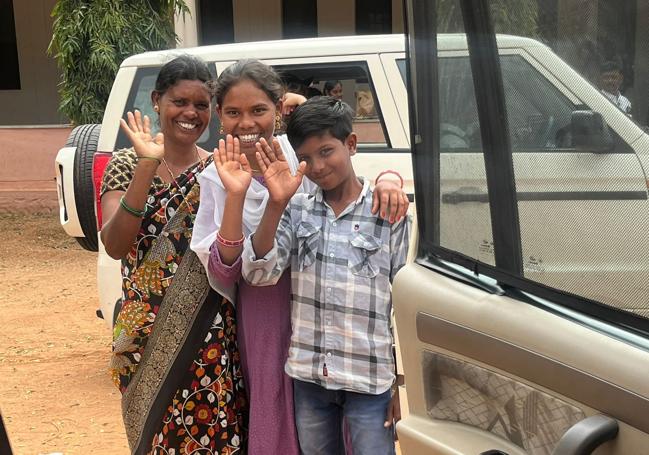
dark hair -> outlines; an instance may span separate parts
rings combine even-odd
[[[334,89],[336,85],[340,84],[342,87],[342,84],[340,80],[330,80],[326,81],[323,87],[324,96],[325,95],[330,95],[330,91]]]
[[[186,54],[182,54],[165,64],[161,69],[156,79],[154,92],[161,96],[171,87],[182,80],[198,80],[204,82],[211,96],[213,96],[213,81],[207,65],[203,60],[197,57]]]
[[[227,67],[219,76],[216,82],[216,87],[215,91],[217,104],[221,105],[226,94],[236,84],[243,80],[249,80],[256,84],[269,98],[274,104],[278,103],[284,94],[284,86],[280,77],[274,69],[267,65],[255,59],[242,59]]]
[[[321,136],[328,133],[343,143],[352,131],[353,111],[347,103],[328,96],[318,96],[309,99],[294,110],[288,120],[286,133],[292,146],[296,150],[311,136]]]
[[[622,72],[622,67],[620,63],[616,61],[612,60],[604,62],[600,66],[600,73],[603,73],[615,71]]]

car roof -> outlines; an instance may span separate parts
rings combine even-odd
[[[403,52],[405,47],[405,36],[400,34],[389,35],[362,35],[327,37],[251,42],[201,46],[190,48],[182,48],[148,52],[131,56],[124,60],[121,66],[126,67],[158,66],[168,61],[175,56],[186,53],[197,56],[208,62],[217,61],[232,61],[244,58],[272,59],[285,58],[312,57],[370,54],[394,52]],[[439,34],[438,39],[438,49],[443,50],[467,50],[465,34]],[[539,42],[529,38],[507,35],[497,35],[499,48],[545,46]]]

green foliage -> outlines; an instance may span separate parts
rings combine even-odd
[[[492,0],[490,3],[490,12],[496,33],[503,33],[535,38],[538,34],[538,0]],[[461,12],[458,0],[438,0],[437,6],[438,22],[438,31],[441,33],[460,33],[464,32]]]
[[[61,103],[59,108],[74,124],[101,123],[103,113],[115,75],[121,62],[128,56],[150,50],[166,49],[174,46],[176,38],[174,30],[173,17],[175,13],[185,14],[188,10],[184,0],[58,0],[52,12],[54,18],[53,35],[47,52],[56,58],[59,66],[62,70],[62,78],[59,88]]]

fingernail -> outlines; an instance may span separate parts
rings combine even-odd
[[[385,218],[385,212],[381,212],[381,218]]]

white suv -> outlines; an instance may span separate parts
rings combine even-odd
[[[634,251],[626,251],[627,246],[647,245],[646,227],[633,222],[632,213],[649,211],[645,171],[649,166],[649,136],[582,77],[544,45],[532,39],[500,35],[498,41],[517,182],[519,200],[529,201],[520,212],[522,236],[535,232],[524,245],[524,267],[527,275],[535,274],[534,280],[597,300],[603,285],[611,296],[611,287],[642,286],[649,271],[634,262]],[[97,197],[102,172],[113,151],[129,145],[119,129],[119,119],[128,111],[136,109],[153,116],[150,95],[159,68],[175,54],[186,52],[206,60],[216,75],[239,58],[258,58],[279,70],[286,79],[321,89],[328,80],[342,81],[343,97],[358,113],[353,126],[359,137],[359,153],[355,157],[355,166],[359,175],[373,176],[383,169],[395,169],[403,175],[409,192],[413,191],[405,69],[404,37],[399,35],[320,38],[220,45],[145,53],[128,58],[120,65],[101,125],[79,125],[56,158],[61,225],[87,249],[98,251],[98,279],[101,311],[111,326],[114,308],[121,295],[119,263],[107,256],[96,233],[101,227],[101,214]],[[494,263],[493,246],[483,160],[465,35],[451,34],[438,36],[442,163],[440,204],[443,215],[439,228],[442,244],[488,264]],[[589,225],[610,226],[609,232],[622,232],[635,240],[613,245],[617,248],[616,262],[607,261],[600,253],[610,247],[616,236],[604,237],[601,228],[592,240],[592,248],[584,249],[583,242],[571,241],[589,234]],[[218,139],[218,117],[214,115],[200,142],[203,147],[211,151]],[[573,201],[592,203],[589,219],[573,217]],[[635,300],[649,301],[649,286],[640,288]],[[614,305],[632,310],[632,303],[621,300]],[[552,219],[538,217],[537,213],[554,213]],[[559,242],[562,248],[546,248]]]

